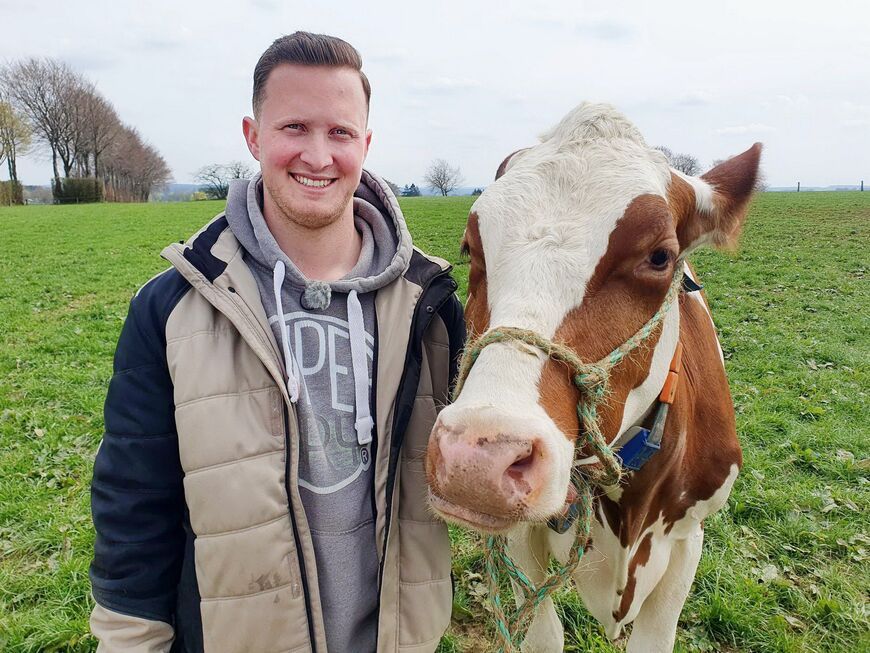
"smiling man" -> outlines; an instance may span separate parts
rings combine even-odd
[[[119,342],[105,409],[106,432],[95,462],[91,501],[97,534],[91,577],[96,605],[90,623],[103,651],[434,651],[449,622],[451,607],[450,550],[445,527],[428,513],[422,462],[438,408],[445,405],[465,332],[447,263],[415,250],[396,199],[382,179],[362,169],[371,141],[368,119],[370,88],[356,49],[336,37],[299,32],[279,39],[261,56],[254,73],[253,117],[243,118],[243,136],[262,173],[232,185],[225,211],[186,242],[163,250],[172,267],[146,284],[134,298]]]

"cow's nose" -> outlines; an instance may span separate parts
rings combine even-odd
[[[526,507],[530,498],[543,482],[543,447],[539,438],[506,433],[486,434],[475,434],[467,431],[458,437],[442,432],[434,447],[430,447],[431,468],[434,473],[434,490],[445,499],[461,506],[491,515],[507,517],[515,516]]]

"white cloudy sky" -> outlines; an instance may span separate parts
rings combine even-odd
[[[758,139],[766,144],[764,163],[771,185],[856,183],[870,175],[870,5],[864,1],[805,1],[655,2],[485,1],[394,2],[335,0],[258,0],[227,3],[179,0],[89,2],[0,0],[0,61],[37,55],[63,59],[91,79],[116,107],[123,121],[136,127],[165,156],[177,182],[191,182],[193,172],[205,163],[250,160],[240,130],[241,117],[250,112],[251,73],[258,57],[275,37],[300,29],[343,36],[360,50],[373,87],[371,126],[374,136],[367,167],[400,184],[420,181],[429,162],[438,156],[461,166],[467,185],[485,185],[506,153],[528,144],[581,100],[611,101],[639,126],[648,142],[695,154],[706,167],[713,159],[740,152]],[[45,158],[29,156],[19,164],[24,183],[47,183],[51,172]]]

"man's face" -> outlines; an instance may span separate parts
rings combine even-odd
[[[286,220],[310,229],[320,229],[344,217],[352,220],[352,197],[360,181],[362,168],[372,135],[367,129],[367,105],[359,73],[351,68],[344,68],[282,64],[273,69],[264,85],[265,96],[256,119],[245,117],[243,129],[250,152],[260,162],[264,185],[264,213],[268,220]]]

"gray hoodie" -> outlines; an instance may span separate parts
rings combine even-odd
[[[245,260],[254,275],[267,316],[283,353],[289,394],[297,407],[300,437],[299,488],[314,543],[319,588],[329,651],[374,651],[377,637],[378,563],[374,532],[372,443],[373,433],[372,378],[375,326],[374,291],[392,282],[405,270],[412,254],[411,240],[394,196],[383,181],[365,171],[353,200],[355,227],[362,236],[362,248],[358,262],[343,279],[329,283],[307,279],[281,250],[267,226],[262,213],[263,183],[259,174],[252,180],[237,180],[231,184],[225,212],[231,229],[245,250]]]

